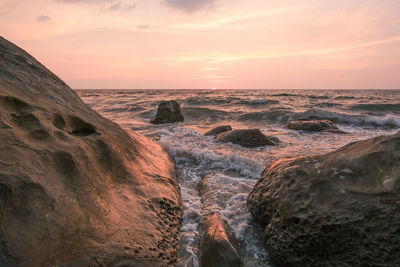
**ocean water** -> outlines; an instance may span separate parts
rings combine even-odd
[[[278,158],[320,154],[331,151],[351,142],[376,136],[392,134],[400,130],[400,91],[394,90],[77,90],[83,101],[104,116],[116,122],[125,128],[134,130],[153,139],[166,149],[176,162],[184,206],[184,217],[180,240],[180,266],[198,266],[198,250],[199,240],[198,223],[201,215],[216,211],[225,218],[235,233],[239,246],[240,253],[246,266],[270,266],[267,254],[262,245],[262,230],[252,219],[246,207],[246,198],[265,167]],[[281,140],[281,145],[256,148],[244,148],[237,145],[220,143],[209,137],[202,135],[208,130],[220,125],[231,125],[233,129],[259,128],[264,134],[277,137]],[[286,122],[301,117],[307,117],[329,119],[348,134],[298,132],[285,128]],[[163,100],[177,100],[180,104],[185,117],[185,122],[160,125],[153,125],[148,122],[156,113],[158,103]],[[203,201],[198,191],[198,184],[206,174],[209,191]]]

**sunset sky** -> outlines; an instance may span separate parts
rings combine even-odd
[[[0,35],[25,49],[74,88],[210,88],[214,86],[218,88],[400,88],[400,0],[248,0],[28,0],[0,0]]]

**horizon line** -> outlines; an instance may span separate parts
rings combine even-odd
[[[73,90],[209,90],[213,91],[224,90],[400,90],[400,86],[399,88],[219,88],[215,89],[209,88],[70,88]]]

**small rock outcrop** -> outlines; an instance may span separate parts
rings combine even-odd
[[[312,132],[329,132],[344,133],[343,131],[339,130],[337,126],[335,124],[328,120],[293,120],[295,121],[291,121],[285,126],[289,129],[296,130],[300,130]]]
[[[221,133],[216,136],[216,139],[221,142],[238,144],[244,147],[251,147],[251,148],[269,145],[275,145],[279,144],[279,139],[275,137],[271,136],[266,136],[258,129],[241,129],[237,130],[229,131]]]
[[[207,136],[215,136],[223,132],[232,131],[232,127],[229,125],[222,125],[224,126],[219,126],[208,131],[203,135]]]
[[[204,216],[200,222],[200,233],[202,237],[200,243],[200,267],[242,267],[242,262],[238,250],[236,240],[232,231],[225,221],[218,214],[214,213],[209,215]]]
[[[26,52],[0,37],[0,266],[169,266],[175,264],[177,257],[177,244],[181,221],[182,207],[179,186],[176,177],[175,165],[169,156],[158,144],[139,134],[125,131],[119,126],[87,107],[73,90]]]
[[[323,155],[279,160],[264,171],[262,177],[257,183],[248,198],[248,206],[253,216],[265,229],[265,244],[271,258],[280,266],[400,266],[400,244],[399,240],[400,228],[400,132],[394,135],[378,137],[349,144],[333,152]]]
[[[174,100],[170,100],[172,101],[162,101],[158,106],[157,112],[155,117],[151,119],[151,123],[156,124],[162,124],[167,123],[180,122],[184,121],[184,116],[181,110],[178,102]]]

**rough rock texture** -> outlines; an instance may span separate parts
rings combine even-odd
[[[158,106],[157,113],[155,117],[151,119],[151,123],[155,124],[159,124],[176,122],[180,122],[184,121],[184,117],[182,113],[178,102],[174,100],[170,100],[172,101],[162,101]]]
[[[333,152],[323,155],[279,160],[266,170],[248,197],[248,206],[254,218],[265,227],[265,245],[273,260],[283,266],[400,266],[400,148],[400,132],[394,135],[379,137],[349,144]]]
[[[223,126],[219,126],[208,131],[203,135],[208,136],[215,136],[223,132],[230,131],[232,131],[232,129],[230,125],[225,125]]]
[[[24,51],[0,37],[0,249],[0,266],[51,266],[55,265],[70,266],[169,266],[176,261],[176,247],[182,212],[180,191],[175,175],[175,165],[159,145],[136,133],[127,133],[114,123],[104,118],[86,106],[67,85]]]
[[[266,136],[258,129],[241,129],[239,130],[228,131],[217,135],[216,138],[219,141],[227,143],[228,142],[240,145],[244,147],[257,147],[269,145],[277,145],[279,142],[278,138],[270,136]]]
[[[337,126],[335,124],[328,120],[293,120],[295,121],[291,121],[286,125],[288,129],[297,130],[301,130],[313,132],[322,132],[320,131],[329,132],[344,133],[343,131],[339,130]]]
[[[242,264],[239,254],[235,238],[233,233],[225,221],[217,214],[214,213],[209,215],[204,216],[200,222],[200,232],[202,236],[200,243],[200,265],[203,267],[240,267]]]

